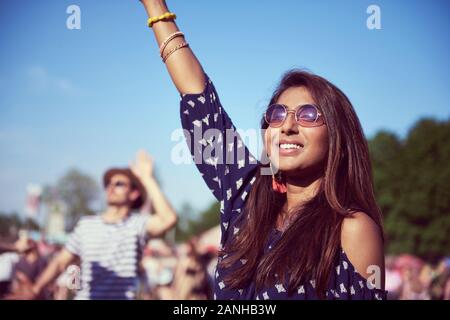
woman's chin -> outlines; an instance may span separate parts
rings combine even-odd
[[[303,168],[302,164],[298,161],[291,161],[294,159],[280,159],[279,164],[279,170],[283,172],[290,173],[298,172],[298,171],[303,169]]]

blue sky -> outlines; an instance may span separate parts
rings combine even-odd
[[[159,57],[152,33],[146,26],[146,14],[138,0],[95,1],[79,0],[14,1],[0,1],[0,190],[0,211],[23,211],[26,185],[30,183],[50,184],[72,167],[77,167],[98,179],[106,168],[116,165],[127,165],[138,148],[145,148],[154,156],[165,193],[177,209],[187,200],[195,209],[204,209],[214,200],[193,165],[176,165],[171,162],[171,149],[178,143],[170,140],[171,133],[180,126],[178,110],[179,98]],[[255,128],[274,87],[284,71],[294,67],[306,68],[332,81],[346,93],[353,103],[368,137],[383,128],[404,136],[413,123],[425,115],[446,120],[450,113],[449,99],[450,2],[446,0],[419,1],[415,0],[377,1],[353,0],[284,1],[252,0],[242,1],[168,0],[169,7],[178,15],[177,23],[217,87],[223,104],[237,127],[245,129]],[[81,30],[67,30],[66,25],[66,7],[76,3],[81,9]],[[382,30],[370,30],[366,28],[367,6],[377,4],[381,10]]]

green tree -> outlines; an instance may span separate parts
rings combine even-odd
[[[17,234],[20,229],[34,230],[37,231],[39,230],[39,227],[35,221],[29,218],[22,220],[16,212],[8,213],[4,212],[0,212],[0,239],[3,239],[5,241],[14,241]]]
[[[55,200],[59,200],[63,202],[66,210],[66,229],[71,230],[79,219],[81,217],[85,215],[91,215],[95,213],[94,206],[99,199],[100,190],[98,184],[93,178],[77,169],[73,168],[68,171],[65,175],[60,178],[54,186],[48,186],[44,188],[44,193],[43,197],[48,206]]]
[[[177,227],[176,238],[175,238],[177,242],[183,241],[187,240],[193,236],[198,235],[203,232],[219,224],[220,207],[219,202],[214,202],[205,210],[199,213],[195,219],[193,216],[193,212],[192,208],[188,205],[183,206],[184,210],[181,210],[179,224]]]
[[[387,237],[388,252],[395,254],[405,252],[416,254],[426,259],[435,260],[442,256],[450,254],[450,121],[438,121],[431,119],[423,119],[416,123],[403,141],[386,132],[381,132],[369,141],[374,170],[376,196],[385,216],[385,229]]]

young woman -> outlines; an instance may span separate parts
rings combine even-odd
[[[141,0],[149,16],[149,24],[153,30],[160,49],[161,56],[175,85],[181,94],[181,118],[188,144],[197,166],[207,184],[221,204],[220,216],[222,232],[221,244],[222,248],[216,273],[214,296],[218,299],[385,299],[384,282],[384,260],[381,215],[374,198],[368,148],[358,119],[349,100],[337,87],[319,76],[297,70],[286,73],[274,93],[261,122],[265,144],[264,156],[268,156],[270,163],[268,167],[254,158],[246,148],[221,104],[214,87],[174,22],[175,18],[169,11],[164,0]]]

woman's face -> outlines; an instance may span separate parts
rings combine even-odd
[[[265,133],[265,139],[266,149],[273,163],[283,172],[289,175],[298,175],[303,176],[302,170],[316,168],[323,163],[327,155],[328,147],[328,134],[326,125],[315,127],[303,127],[296,123],[294,113],[289,113],[281,127],[276,128],[268,127]],[[276,103],[285,104],[289,110],[295,110],[297,106],[307,104],[315,104],[314,100],[311,96],[308,90],[304,87],[291,87],[283,92]],[[296,148],[290,148],[288,144],[294,144],[300,146]]]

